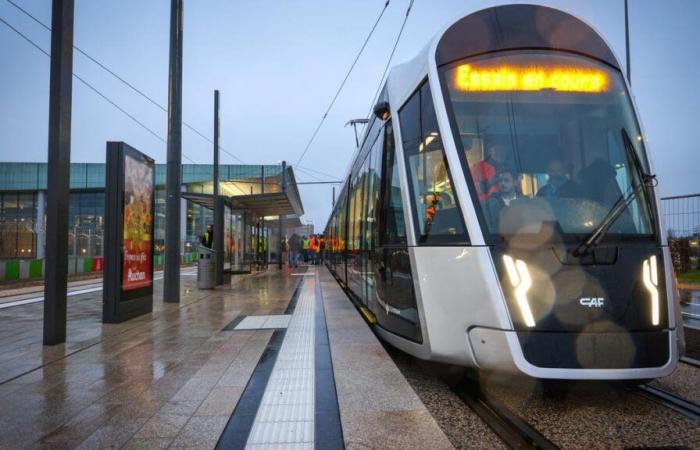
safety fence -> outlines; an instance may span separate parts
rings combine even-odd
[[[679,196],[665,197],[661,199],[661,207],[672,257],[674,268],[681,283],[687,283],[700,284],[700,194],[693,194]]]
[[[7,281],[41,279],[44,275],[44,261],[40,259],[0,259],[0,282]],[[75,275],[95,273],[102,273],[104,265],[104,260],[102,256],[92,257],[80,257],[68,256],[68,271],[69,275]],[[186,252],[181,255],[181,264],[190,264],[196,262],[197,258],[197,252]],[[163,254],[157,254],[153,256],[154,269],[161,269],[163,265]]]

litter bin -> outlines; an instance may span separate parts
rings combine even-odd
[[[212,289],[216,287],[215,270],[215,251],[201,245],[198,249],[198,259],[197,282],[198,289]]]

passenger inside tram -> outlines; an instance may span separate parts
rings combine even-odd
[[[498,168],[502,166],[508,165],[508,155],[513,153],[508,151],[507,146],[499,142],[492,142],[487,149],[487,156],[472,166],[471,170],[473,179],[478,191],[479,200],[484,201],[498,191],[498,181],[497,176]]]
[[[559,159],[552,159],[547,166],[547,183],[537,190],[536,197],[561,197],[576,198],[579,194],[578,184],[572,180],[570,175],[567,171],[563,162]]]
[[[449,95],[452,118],[460,137],[458,143],[463,150],[462,168],[479,200],[477,211],[489,226],[487,241],[496,243],[517,235],[536,243],[553,229],[565,241],[578,242],[597,229],[622,198],[638,192],[626,205],[623,212],[610,227],[607,238],[611,240],[625,240],[651,236],[653,232],[651,202],[646,191],[637,189],[642,182],[642,171],[649,171],[644,155],[644,144],[623,79],[620,74],[597,62],[582,57],[553,52],[531,51],[478,58],[445,66],[443,76]],[[502,85],[489,78],[499,67],[508,67],[518,76],[527,77],[532,69],[546,70],[564,67],[594,73],[606,80],[606,85],[595,89],[552,87],[535,88]],[[513,168],[514,188],[522,197],[493,217],[494,202],[486,202],[502,188],[493,177],[500,161]],[[468,66],[474,75],[466,81],[488,79],[495,83],[474,85],[462,83],[459,68]]]
[[[510,206],[512,201],[523,197],[516,186],[520,183],[520,178],[513,168],[503,166],[496,175],[498,191],[487,199],[483,206],[491,229],[499,229],[499,224],[501,216],[504,210]]]

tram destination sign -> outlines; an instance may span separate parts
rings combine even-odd
[[[153,277],[155,164],[153,159],[122,142],[108,142],[106,160],[105,221],[104,248],[105,260],[103,276],[103,321],[109,323],[117,323],[139,315],[151,312],[153,301]]]

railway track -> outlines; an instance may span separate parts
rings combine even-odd
[[[686,357],[681,357],[680,360],[681,362],[686,364],[689,365],[700,368],[700,360],[692,358]]]
[[[700,421],[700,405],[685,399],[679,396],[654,386],[650,385],[640,385],[636,387],[638,393],[650,400],[674,410],[684,415],[697,421]]]
[[[453,390],[494,432],[510,449],[540,449],[553,450],[559,448],[523,419],[503,405],[487,398],[483,395],[478,387],[464,382],[457,385],[452,385]]]

